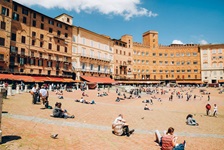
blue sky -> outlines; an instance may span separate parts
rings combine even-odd
[[[73,24],[87,29],[100,34],[104,34],[119,40],[122,35],[127,34],[132,35],[135,42],[142,42],[142,34],[149,30],[155,30],[159,32],[159,43],[163,45],[168,45],[172,43],[194,43],[198,44],[215,43],[224,43],[224,0],[34,0],[14,0],[33,9],[51,17],[56,17],[62,13],[66,13],[74,17],[73,20]]]

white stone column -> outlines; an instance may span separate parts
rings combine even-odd
[[[88,84],[86,84],[86,89],[89,90]]]
[[[49,91],[52,91],[52,85],[49,85]]]
[[[7,94],[8,96],[12,96],[12,85],[8,85]]]
[[[36,87],[37,90],[39,88],[39,84],[37,82]]]
[[[25,85],[24,93],[25,92],[29,91],[28,90],[28,85]]]
[[[76,88],[78,91],[79,87],[79,83],[76,83]]]
[[[21,92],[19,91],[20,89],[19,88],[19,84],[17,84],[16,87],[16,92],[17,94]]]

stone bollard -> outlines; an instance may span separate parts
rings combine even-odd
[[[7,94],[8,96],[12,96],[12,85],[8,85]]]
[[[19,94],[20,92],[19,85],[16,85],[16,93]]]
[[[24,92],[27,92],[28,90],[28,86],[26,84],[25,87]]]
[[[79,89],[79,85],[78,84],[80,83],[76,83],[76,89],[78,90]]]
[[[52,91],[52,85],[49,85],[49,91]]]

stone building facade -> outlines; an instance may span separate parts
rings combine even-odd
[[[209,44],[207,45],[201,45],[200,47],[201,63],[201,67],[202,81],[205,83],[224,83],[224,44]]]
[[[133,63],[132,54],[133,56],[133,39],[131,35],[123,35],[120,40],[113,39],[114,54],[113,55],[114,58],[112,63],[114,71],[113,70],[113,75],[114,79],[118,80],[122,80],[133,79],[132,67]]]
[[[7,36],[4,35],[5,39],[5,43],[8,54],[4,54],[4,59],[9,60],[6,64],[9,69],[8,71],[6,67],[1,68],[2,71],[6,71],[10,73],[29,74],[33,75],[64,76],[71,74],[71,58],[72,50],[71,52],[72,42],[72,26],[68,24],[62,22],[54,18],[49,17],[45,15],[28,8],[18,3],[13,1],[9,1],[11,8],[7,21],[7,31],[6,29]],[[2,9],[6,6],[6,1],[1,1]],[[10,43],[8,38],[8,37],[10,38]],[[1,13],[1,17],[3,16]]]
[[[73,28],[73,32],[72,53],[72,68],[76,75],[76,79],[80,80],[80,77],[90,76],[93,77],[111,77],[112,79],[113,69],[111,63],[113,60],[113,46],[110,37],[103,35],[98,34],[83,28],[74,26]]]
[[[158,44],[158,32],[154,31],[148,31],[143,34],[143,43],[134,43],[133,48],[133,55],[134,67],[133,65],[134,73],[134,79],[145,80],[156,80],[169,82],[170,81],[180,81],[197,80],[201,79],[200,71],[201,73],[200,64],[200,53],[198,45],[190,44],[183,45],[181,44],[175,44],[167,46],[162,46]]]

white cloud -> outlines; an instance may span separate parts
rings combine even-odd
[[[14,0],[22,4],[30,6],[33,5],[38,5],[44,7],[48,9],[53,8],[62,8],[69,11],[75,11],[78,13],[82,11],[87,12],[85,13],[90,13],[94,11],[107,15],[118,15],[123,16],[125,20],[129,20],[133,17],[141,16],[154,17],[158,16],[158,14],[154,13],[151,11],[145,8],[138,6],[141,4],[141,0]]]
[[[173,40],[172,44],[183,44],[183,42],[179,40]]]
[[[200,40],[199,43],[203,45],[207,44],[209,43],[205,40]]]

